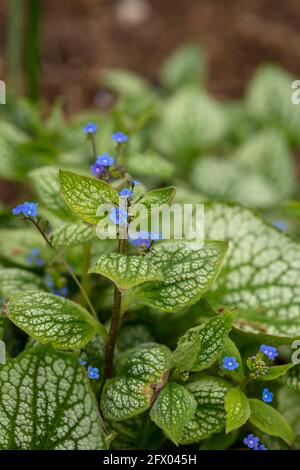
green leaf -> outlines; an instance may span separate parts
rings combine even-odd
[[[245,374],[241,355],[235,343],[228,337],[224,340],[224,347],[219,357],[219,366],[222,367],[223,363],[223,359],[225,356],[230,357],[234,356],[237,360],[239,367],[233,370],[222,369],[223,373],[227,375],[233,379],[238,382],[242,382],[245,378]]]
[[[47,250],[45,246],[45,243],[40,234],[34,228],[21,228],[17,230],[13,229],[4,229],[0,230],[0,256],[13,263],[23,267],[32,267],[30,260],[28,258],[33,248],[39,248],[41,252],[41,256],[44,260],[47,255]]]
[[[126,166],[128,170],[131,174],[145,176],[151,176],[165,179],[169,179],[173,175],[174,171],[174,167],[172,163],[166,160],[160,155],[154,152],[150,152],[143,153],[134,153],[129,156],[126,161]]]
[[[135,289],[134,293],[136,301],[150,306],[156,309],[167,312],[175,312],[180,310],[197,302],[200,298],[212,285],[219,273],[223,260],[227,248],[225,244],[218,242],[206,242],[202,247],[201,243],[183,241],[179,242],[170,241],[158,244],[144,257],[161,270],[164,277],[164,282],[150,282],[142,285]]]
[[[50,343],[55,347],[61,349],[73,349],[83,347],[97,332],[103,336],[105,331],[101,324],[96,321],[85,309],[78,304],[67,299],[50,294],[40,292],[30,291],[12,298],[7,304],[7,314],[11,321],[22,329],[33,338],[45,344]]]
[[[138,75],[129,71],[120,69],[109,69],[104,72],[102,81],[105,86],[113,90],[122,96],[133,98],[142,97],[151,92],[150,85]]]
[[[151,208],[152,205],[157,205],[159,206],[165,204],[170,204],[173,200],[175,196],[176,188],[172,186],[164,188],[162,188],[153,190],[148,192],[139,202],[139,204],[142,204],[148,208]]]
[[[89,273],[95,273],[100,274],[112,280],[116,284],[119,289],[128,289],[140,284],[150,281],[163,281],[163,276],[159,269],[143,256],[125,255],[117,253],[112,253],[105,255],[101,255],[96,262],[96,263],[89,271]]]
[[[176,349],[173,354],[173,358],[174,364],[177,370],[181,372],[186,371],[190,371],[193,367],[196,361],[201,349],[201,338],[200,334],[185,334],[183,337],[179,338],[178,344]]]
[[[141,413],[149,408],[168,379],[171,363],[172,356],[167,347],[153,343],[146,344],[129,353],[116,378],[107,381],[102,392],[101,403],[101,407],[104,417],[113,421],[121,421],[137,415]]]
[[[80,175],[67,171],[60,170],[59,174],[59,178],[63,194],[67,203],[74,212],[85,221],[94,225],[96,225],[102,217],[96,214],[100,204],[106,204],[104,203],[118,204],[119,200],[118,192],[109,184],[101,180]]]
[[[229,383],[222,379],[214,377],[204,377],[186,385],[186,387],[193,395],[197,403],[197,408],[194,416],[183,429],[179,442],[184,445],[193,443],[209,437],[213,434],[219,433],[225,427],[226,413],[224,407],[224,401],[227,391],[230,387]]]
[[[270,335],[287,338],[300,335],[300,308],[299,285],[300,251],[300,245],[265,222],[253,212],[237,205],[215,203],[206,207],[205,215],[206,237],[213,240],[225,240],[229,242],[229,248],[222,272],[208,297],[215,306],[222,305],[228,307],[238,308],[240,318],[236,324],[243,332]]]
[[[300,369],[299,365],[297,365],[289,370],[282,378],[281,381],[282,382],[291,388],[299,392],[300,392]]]
[[[219,104],[212,98],[203,91],[202,92],[197,89],[187,87],[180,90],[166,102],[160,113],[160,121],[155,135],[153,139],[157,147],[163,154],[168,156],[173,160],[177,162],[176,166],[179,174],[188,169],[194,157],[198,156],[200,151],[220,141],[224,136],[226,129],[226,117],[225,113]]]
[[[63,198],[60,192],[60,189],[58,177],[58,170],[52,167],[42,167],[34,170],[30,172],[29,176],[33,183],[38,196],[42,203],[44,207],[52,212],[57,216],[64,220],[74,220],[74,214],[70,211]]]
[[[160,393],[151,409],[150,416],[157,426],[161,428],[170,439],[177,445],[183,428],[193,416],[196,410],[197,404],[192,394],[183,386],[173,382],[166,385]]]
[[[287,444],[291,445],[294,439],[294,435],[293,431],[288,423],[284,417],[276,410],[271,406],[259,400],[255,399],[249,399],[250,408],[251,408],[250,422],[260,429],[262,431],[273,436],[279,437],[284,440]]]
[[[275,366],[269,367],[268,372],[264,375],[257,377],[256,380],[265,381],[269,381],[274,380],[286,374],[288,370],[295,366],[291,363],[289,364],[282,365],[278,366]]]
[[[211,319],[199,326],[189,329],[180,339],[175,354],[178,355],[180,351],[184,349],[185,346],[189,348],[191,344],[195,343],[195,338],[199,337],[200,339],[201,345],[194,359],[194,362],[190,364],[190,368],[186,370],[194,372],[209,368],[216,360],[220,352],[223,348],[228,334],[232,328],[236,315],[234,312],[225,312],[217,317]]]
[[[53,245],[57,248],[66,248],[70,247],[84,244],[89,242],[93,240],[94,236],[94,230],[91,226],[84,224],[69,223],[61,226],[57,229],[51,234],[51,238]]]
[[[228,433],[243,426],[250,417],[250,406],[248,400],[246,396],[238,386],[229,390],[228,391],[225,397],[226,423],[226,433]]]
[[[233,431],[233,432],[226,434],[224,432],[218,433],[220,434],[215,434],[206,440],[200,445],[199,449],[202,450],[225,450],[229,448],[234,444],[238,437],[239,433],[238,431]]]
[[[39,276],[28,271],[22,269],[14,268],[0,268],[0,296],[6,299],[18,294],[22,291],[42,290],[46,290],[45,285]]]
[[[104,435],[96,402],[85,371],[79,364],[77,356],[67,353],[57,352],[47,347],[41,346],[24,352],[15,359],[10,361],[0,369],[0,449],[21,450],[98,450],[105,449]]]
[[[188,44],[176,49],[174,53],[169,57],[163,66],[161,73],[161,80],[163,85],[172,90],[188,84],[198,84],[204,73],[205,65],[204,57],[201,49],[195,44]]]

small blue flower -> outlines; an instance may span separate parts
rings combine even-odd
[[[87,365],[87,361],[83,360],[85,359],[79,358],[79,364],[83,366]]]
[[[125,188],[123,189],[119,192],[119,196],[124,197],[131,197],[133,196],[133,192],[128,189],[129,188]]]
[[[112,139],[118,143],[118,144],[125,143],[128,139],[128,135],[127,135],[121,131],[118,131],[112,134]]]
[[[92,172],[94,176],[96,176],[103,172],[104,170],[104,166],[99,164],[97,162],[95,163],[94,164],[90,166],[91,172]]]
[[[134,239],[129,238],[129,243],[135,246],[141,247],[139,246],[145,246],[146,248],[150,248],[151,244],[151,240],[149,239],[148,232],[140,232],[138,237]]]
[[[261,444],[253,448],[253,450],[269,450],[263,445],[265,444]]]
[[[88,122],[83,128],[83,130],[86,134],[91,135],[96,133],[98,128],[98,125],[92,122]]]
[[[245,439],[244,437],[243,443],[249,447],[251,449],[252,449],[256,448],[259,444],[259,438],[254,436],[253,434],[249,434]]]
[[[105,167],[108,167],[113,165],[114,163],[114,158],[107,153],[105,153],[97,157],[96,164],[101,165]]]
[[[68,287],[64,286],[66,287],[58,288],[52,288],[52,290],[53,294],[61,297],[67,297],[67,296],[69,292],[69,291]]]
[[[90,379],[95,379],[95,380],[99,379],[100,375],[99,373],[99,369],[96,367],[89,366],[88,369],[88,375]]]
[[[268,388],[264,388],[263,391],[262,396],[262,400],[267,403],[271,403],[273,400],[273,393],[269,391],[269,389]]]
[[[274,227],[278,229],[279,230],[283,231],[287,231],[287,227],[288,228],[286,223],[280,220],[274,220],[272,223]]]
[[[51,289],[54,287],[54,282],[52,277],[51,274],[47,273],[45,276],[45,283],[48,288]]]
[[[149,232],[149,238],[154,241],[157,241],[162,240],[162,234],[159,232]]]
[[[36,257],[40,255],[40,249],[38,248],[33,248],[31,251],[32,256]]]
[[[136,186],[141,184],[141,182],[137,180],[132,180],[131,183],[133,186]]]
[[[122,224],[126,222],[128,217],[127,213],[124,209],[120,208],[113,208],[111,211],[110,216],[109,216],[111,221],[117,225]]]
[[[239,366],[239,364],[234,356],[230,357],[226,356],[223,359],[223,368],[229,370],[234,370],[238,368]]]
[[[279,353],[278,352],[276,348],[274,347],[262,344],[260,347],[260,351],[266,356],[270,359],[273,360],[277,357]]]
[[[34,217],[38,215],[38,203],[30,202],[25,202],[22,204],[18,204],[14,209],[13,207],[12,212],[14,215],[18,215],[22,214],[25,216],[30,217]]]

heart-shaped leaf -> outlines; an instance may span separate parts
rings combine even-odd
[[[224,405],[225,395],[230,387],[229,383],[222,379],[214,377],[204,377],[186,385],[187,389],[192,393],[197,403],[197,408],[194,416],[183,429],[179,442],[182,444],[190,444],[209,437],[213,434],[218,433],[225,427],[226,415]]]
[[[73,349],[82,347],[97,333],[105,336],[106,332],[103,326],[96,320],[80,305],[67,299],[43,292],[30,291],[12,298],[6,305],[7,314],[11,321],[22,329],[33,338],[45,344],[50,343],[55,347],[61,349]]]
[[[87,222],[96,225],[103,216],[97,215],[98,208],[102,204],[108,203],[113,204],[118,204],[119,200],[118,192],[110,185],[104,181],[89,177],[76,174],[72,172],[60,170],[59,174],[59,178],[63,194],[67,203],[74,212],[80,217]]]
[[[23,353],[0,368],[0,449],[19,450],[98,450],[105,449],[104,435],[96,402],[85,371],[79,364],[77,356],[67,353],[57,352],[48,347],[38,346]]]
[[[57,248],[65,248],[73,246],[84,244],[89,242],[93,239],[94,235],[94,230],[91,226],[84,224],[69,223],[61,226],[52,233],[51,237],[53,245]]]
[[[163,276],[158,267],[154,266],[149,260],[142,256],[130,256],[117,253],[110,253],[112,254],[102,255],[97,259],[96,264],[88,271],[91,273],[95,273],[100,274],[112,280],[116,284],[119,289],[128,289],[148,281],[163,281]]]
[[[175,312],[180,310],[197,302],[204,293],[210,288],[220,271],[223,260],[227,247],[221,242],[206,242],[202,247],[201,243],[184,241],[180,242],[171,241],[161,243],[155,246],[149,253],[145,255],[145,259],[149,260],[155,267],[161,271],[164,277],[164,282],[150,282],[142,285],[135,289],[134,294],[136,301],[150,306],[156,309],[167,312]]]
[[[166,346],[151,343],[150,344],[141,346],[129,354],[125,362],[121,368],[116,378],[107,381],[102,392],[101,403],[101,408],[104,415],[107,419],[114,421],[121,421],[137,415],[148,409],[151,405],[159,392],[167,381],[171,365],[172,355]]]
[[[173,382],[170,382],[163,388],[151,409],[150,416],[157,426],[159,426],[173,442],[177,445],[183,428],[194,415],[197,406],[196,401],[192,394],[183,386]]]
[[[44,284],[39,276],[28,271],[22,269],[14,268],[0,268],[0,296],[6,299],[19,294],[21,291],[42,290],[46,290],[45,284]]]
[[[207,206],[205,213],[206,236],[210,239],[229,241],[229,249],[222,272],[209,296],[214,304],[238,308],[243,321],[238,323],[239,327],[247,332],[268,334],[280,337],[292,337],[300,335],[300,294],[299,285],[300,251],[299,244],[269,225],[251,211],[236,205],[216,203]]]

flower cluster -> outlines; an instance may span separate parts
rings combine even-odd
[[[12,213],[15,215],[19,215],[21,214],[27,217],[34,217],[38,215],[38,203],[32,202],[25,202],[21,204],[19,204],[14,208],[12,209]]]
[[[268,388],[264,388],[263,391],[262,396],[262,400],[267,403],[271,403],[273,400],[273,394]]]
[[[33,248],[30,253],[27,257],[26,259],[29,264],[34,266],[38,266],[39,267],[44,266],[45,262],[40,256],[40,249],[38,248]]]
[[[223,359],[223,368],[229,370],[234,370],[238,368],[239,367],[239,363],[238,363],[236,358],[234,356],[230,357],[229,356],[225,356]]]
[[[265,444],[259,444],[259,438],[253,435],[254,434],[249,434],[248,436],[244,438],[243,443],[249,448],[253,450],[267,450],[267,448],[263,445]]]
[[[114,163],[115,162],[114,157],[113,157],[107,153],[105,153],[97,157],[96,161],[90,168],[94,176],[98,176],[100,175],[103,177],[110,176],[108,170]]]
[[[67,286],[57,287],[54,282],[53,277],[48,272],[45,277],[45,282],[46,286],[50,289],[53,294],[59,296],[63,297],[67,297],[69,290]]]
[[[88,377],[92,380],[96,380],[100,378],[100,373],[98,367],[88,366]],[[85,366],[87,365],[87,361],[85,359],[81,358],[78,359],[80,365]]]

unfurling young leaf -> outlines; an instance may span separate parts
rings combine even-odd
[[[250,415],[250,406],[248,400],[246,396],[239,387],[234,387],[236,388],[229,389],[225,397],[226,423],[226,434],[234,430],[239,428],[245,424],[248,419]]]
[[[285,375],[288,371],[290,369],[295,366],[291,362],[290,364],[286,364],[278,366],[273,366],[268,368],[266,374],[256,377],[256,380],[267,381],[275,380],[276,379],[280,377]]]
[[[107,381],[102,392],[101,403],[101,407],[104,417],[113,421],[121,421],[137,415],[148,409],[151,405],[161,389],[167,382],[171,366],[172,357],[171,353],[166,346],[160,345],[153,343],[147,345],[143,345],[130,353],[127,358],[116,377]]]
[[[23,294],[11,298],[6,307],[7,314],[11,321],[22,329],[33,338],[45,344],[49,343],[55,347],[61,349],[73,349],[83,347],[97,332],[105,337],[106,332],[103,326],[90,315],[88,311],[78,304],[67,299],[43,292],[30,291]]]
[[[166,312],[175,312],[180,310],[197,302],[200,298],[212,285],[220,271],[227,248],[225,243],[219,242],[206,242],[202,247],[201,243],[181,241],[170,241],[161,243],[155,246],[144,258],[148,260],[161,271],[164,277],[164,281],[160,282],[152,282],[146,283],[136,288],[134,292],[136,301],[150,306],[156,309]]]
[[[179,339],[178,346],[174,354],[177,362],[180,360],[180,352],[187,356],[187,351],[190,351],[190,365],[186,358],[185,362],[190,367],[184,370],[191,371],[200,371],[210,367],[216,360],[219,354],[223,349],[228,334],[232,328],[236,315],[234,312],[225,312],[216,317],[214,317],[201,325],[190,329]],[[200,338],[199,348],[197,348],[196,338]]]
[[[193,416],[196,410],[197,404],[195,399],[191,393],[183,386],[173,382],[166,385],[160,393],[153,406],[150,413],[150,417],[154,421],[156,425],[160,427],[171,440],[177,445],[183,428]]]
[[[105,255],[101,255],[97,260],[94,266],[88,271],[91,273],[95,273],[100,274],[112,280],[116,284],[119,289],[128,289],[140,284],[151,281],[163,281],[163,276],[158,267],[154,266],[147,258],[140,256],[134,256],[124,255],[117,253],[112,253]]]
[[[250,408],[251,408],[250,422],[260,429],[262,431],[273,436],[277,436],[284,440],[287,444],[291,445],[294,440],[294,434],[292,429],[289,424],[283,416],[276,410],[271,406],[267,404],[262,401],[255,399],[249,399]]]
[[[70,208],[81,218],[85,221],[96,226],[103,216],[97,215],[97,211],[100,205],[105,203],[118,204],[119,200],[118,192],[110,185],[104,181],[89,177],[80,175],[67,171],[60,170],[59,174],[59,178],[63,194],[66,201]]]
[[[78,362],[78,357],[72,354],[54,351],[51,347],[38,346],[23,353],[0,368],[0,450],[101,450],[106,448],[104,436],[96,401],[87,378],[87,374]]]

